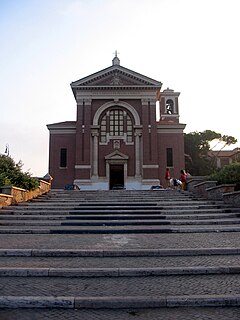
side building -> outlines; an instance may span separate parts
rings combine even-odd
[[[119,58],[115,55],[111,66],[70,84],[77,104],[77,120],[46,125],[50,133],[49,156],[49,172],[53,179],[52,188],[63,188],[68,184],[75,184],[82,190],[110,190],[116,185],[122,185],[129,190],[134,189],[138,190],[148,189],[153,185],[164,184],[164,176],[166,167],[170,168],[172,177],[179,177],[179,172],[184,166],[184,143],[183,132],[185,124],[179,124],[179,113],[178,98],[180,93],[170,89],[161,91],[162,83],[121,66]],[[157,101],[159,117],[156,121],[156,105]]]

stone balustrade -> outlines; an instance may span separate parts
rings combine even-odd
[[[230,192],[223,194],[223,197],[224,203],[229,204],[230,204],[235,207],[240,207],[240,191],[236,191],[234,192]]]
[[[236,184],[221,184],[223,185],[219,185],[206,189],[207,193],[207,197],[208,199],[221,200],[223,199],[223,196],[225,193],[234,192],[234,191]]]
[[[39,187],[34,190],[30,191],[20,188],[12,186],[6,186],[0,187],[0,208],[7,206],[16,204],[22,202],[28,201],[50,191],[51,187],[51,183],[43,180],[39,180]]]
[[[194,190],[194,186],[197,184],[199,184],[199,183],[204,181],[204,179],[200,178],[192,178],[188,181],[187,182],[187,190],[191,192],[195,191]]]
[[[194,185],[193,190],[194,193],[201,197],[208,198],[208,196],[207,189],[213,187],[215,187],[217,183],[217,181],[204,181]]]
[[[217,181],[204,181],[204,179],[196,178],[190,179],[187,184],[188,190],[196,195],[211,200],[222,200],[227,204],[229,204],[235,207],[240,207],[240,191],[234,191],[236,186],[235,184],[227,184],[217,185]]]

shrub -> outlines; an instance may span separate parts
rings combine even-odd
[[[37,179],[33,178],[29,172],[22,172],[22,165],[21,161],[16,164],[12,158],[8,156],[4,155],[0,155],[0,186],[8,185],[9,186],[14,186],[28,190],[33,190],[39,186],[39,183]]]
[[[239,162],[235,162],[233,163],[225,166],[217,172],[213,174],[209,177],[211,180],[215,180],[219,183],[217,184],[236,184],[236,186],[235,190],[240,190],[240,164]]]

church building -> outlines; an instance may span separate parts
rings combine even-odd
[[[53,177],[52,188],[63,188],[68,184],[75,184],[82,190],[111,190],[120,186],[130,190],[145,190],[154,185],[165,184],[165,174],[166,166],[170,168],[171,176],[177,179],[180,175],[180,171],[184,166],[184,144],[183,131],[186,125],[179,123],[179,109],[178,100],[180,93],[171,89],[161,90],[162,83],[124,67],[120,65],[119,57],[115,54],[112,65],[102,70],[71,83],[71,87],[76,101],[77,109],[77,115],[76,120],[57,123],[46,125],[50,133],[49,154],[49,173]],[[156,118],[156,110],[159,115],[159,119]]]

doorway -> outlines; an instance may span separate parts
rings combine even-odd
[[[120,189],[124,188],[124,165],[122,164],[110,164],[110,190],[115,189]]]

